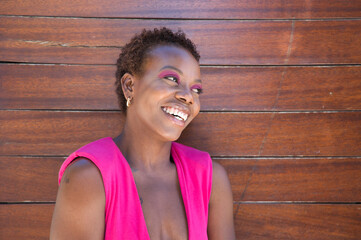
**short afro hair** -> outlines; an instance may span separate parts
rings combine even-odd
[[[179,30],[175,32],[165,27],[159,29],[149,30],[144,29],[140,34],[136,34],[122,49],[117,62],[116,79],[115,83],[116,87],[116,92],[120,109],[125,113],[126,111],[126,100],[122,88],[121,83],[121,79],[126,72],[133,75],[142,75],[142,66],[146,58],[148,53],[153,49],[158,46],[166,45],[175,46],[183,48],[191,53],[194,58],[199,62],[200,56],[198,52],[194,43],[189,39],[188,39],[183,31]]]

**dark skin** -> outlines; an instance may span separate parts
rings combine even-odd
[[[184,129],[197,115],[200,109],[199,95],[198,90],[201,86],[199,64],[189,52],[181,48],[172,46],[156,46],[148,55],[143,65],[143,72],[141,76],[125,74],[122,79],[122,84],[124,95],[132,99],[127,111],[125,124],[122,132],[114,141],[130,165],[140,198],[142,202],[142,208],[149,235],[152,240],[159,239],[170,239],[175,240],[188,239],[188,229],[187,220],[175,165],[170,156],[171,142],[177,140]],[[65,170],[58,192],[51,229],[51,239],[91,239],[98,240],[104,238],[105,206],[105,194],[101,174],[95,165],[85,158],[78,158]],[[209,205],[208,236],[210,240],[235,239],[233,216],[233,204],[231,188],[226,172],[220,164],[213,162],[212,192]],[[182,109],[188,114],[188,118],[183,123],[172,119],[161,109],[165,107],[177,107]]]

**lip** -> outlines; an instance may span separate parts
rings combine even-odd
[[[190,112],[189,108],[186,107],[178,104],[171,104],[167,105],[162,105],[161,108],[166,107],[174,108],[188,115],[189,116],[190,116]]]
[[[162,110],[162,111],[166,117],[170,120],[175,124],[179,126],[183,127],[185,126],[185,122],[182,120],[177,119],[169,114],[165,112]]]
[[[180,126],[184,127],[186,123],[190,117],[190,111],[186,108],[182,106],[176,105],[163,105],[165,106],[161,106],[161,110],[165,115],[168,119],[169,119],[174,123],[179,126]],[[188,117],[186,121],[180,120],[176,118],[170,114],[166,113],[162,108],[166,108],[167,107],[174,108],[188,115]]]

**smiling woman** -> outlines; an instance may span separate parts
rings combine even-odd
[[[109,137],[95,141],[77,150],[66,159],[59,172],[59,188],[51,228],[51,239],[187,239],[193,240],[212,239],[235,239],[233,217],[233,204],[230,184],[226,173],[222,166],[211,160],[209,154],[174,142],[178,139],[185,128],[197,115],[200,110],[199,95],[202,91],[199,62],[199,55],[193,43],[180,31],[175,33],[168,29],[164,28],[151,31],[143,31],[124,46],[117,62],[116,84],[119,103],[125,115],[125,124],[119,136],[113,139]]]

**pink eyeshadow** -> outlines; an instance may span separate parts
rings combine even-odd
[[[201,85],[197,84],[195,85],[194,85],[190,88],[193,89],[202,89]]]
[[[178,74],[173,71],[168,70],[164,70],[166,71],[161,72],[158,77],[161,78],[165,78],[163,77],[170,76],[175,77],[179,80],[180,78]]]

